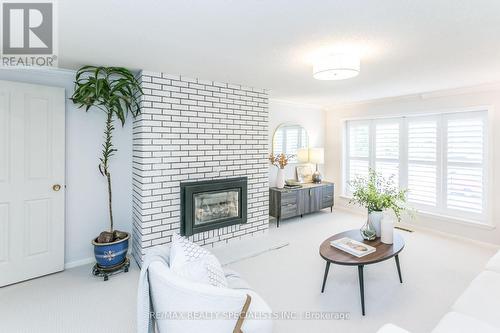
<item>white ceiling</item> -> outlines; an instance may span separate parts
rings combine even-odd
[[[178,1],[128,0],[58,0],[59,67],[76,68],[84,64],[96,64],[124,66],[135,69],[145,69],[270,89],[272,98],[324,106],[401,95],[473,85],[500,80],[500,0],[339,0],[335,1],[253,0],[224,1],[220,0]],[[310,61],[318,52],[345,51],[360,53],[361,59],[361,72],[358,77],[343,81],[317,81],[312,78]]]

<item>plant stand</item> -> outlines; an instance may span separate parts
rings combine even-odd
[[[92,269],[92,273],[94,276],[103,277],[103,280],[106,281],[108,280],[110,275],[111,276],[122,272],[126,272],[125,273],[129,271],[130,263],[130,259],[126,258],[122,263],[115,266],[109,267],[105,267],[107,268],[102,267],[96,263],[93,267]]]

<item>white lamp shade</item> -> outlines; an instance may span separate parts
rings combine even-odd
[[[297,161],[300,163],[308,163],[309,161],[309,152],[308,148],[301,148],[297,150]]]
[[[360,71],[360,60],[358,56],[347,54],[334,54],[322,58],[314,63],[313,68],[313,78],[320,80],[341,80],[350,78],[354,77],[358,75]]]
[[[324,149],[322,148],[310,148],[309,151],[309,162],[315,164],[323,164],[324,162]]]

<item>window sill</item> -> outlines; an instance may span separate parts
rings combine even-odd
[[[423,210],[417,210],[417,214],[422,217],[428,217],[435,218],[442,221],[447,222],[454,223],[486,230],[493,230],[497,228],[490,223],[471,219],[452,216],[430,212]]]
[[[437,219],[441,221],[450,223],[454,223],[486,230],[493,230],[497,228],[490,223],[471,219],[458,217],[431,212],[423,210],[417,209],[417,215],[421,217],[425,217]],[[353,196],[349,196],[344,194],[345,195],[339,195],[339,198],[346,200],[351,200]]]

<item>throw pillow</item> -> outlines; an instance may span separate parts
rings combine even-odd
[[[191,242],[187,239],[176,234],[174,234],[170,254],[170,269],[176,274],[193,282],[204,283],[219,287],[227,287],[228,285],[224,272],[217,258],[207,250],[198,245]]]

